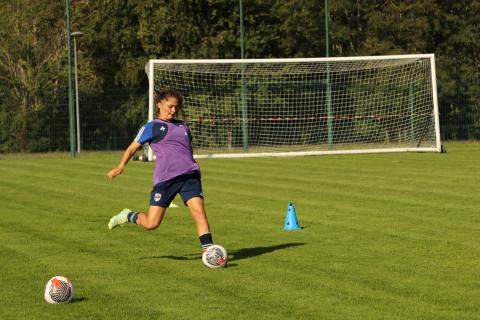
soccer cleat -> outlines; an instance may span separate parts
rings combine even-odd
[[[128,222],[128,213],[133,212],[129,209],[125,208],[119,213],[111,218],[108,224],[108,228],[111,230],[120,225],[122,225]]]

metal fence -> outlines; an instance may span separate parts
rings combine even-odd
[[[123,88],[108,90],[101,94],[80,94],[80,143],[82,151],[116,151],[125,149],[135,136],[138,130],[147,119],[148,106],[146,88]],[[43,118],[43,123],[39,124],[33,120],[27,123],[26,147],[22,150],[10,141],[11,148],[3,148],[0,152],[53,152],[70,150],[68,101],[61,101],[56,105],[32,116]],[[454,113],[445,111],[440,100],[440,117],[441,137],[443,141],[458,140],[480,140],[480,130],[479,121],[472,116],[471,107],[459,100]],[[1,136],[8,136],[9,132],[4,132]],[[17,139],[14,134],[10,134],[13,140]]]

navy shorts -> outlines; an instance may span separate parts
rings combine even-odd
[[[167,208],[179,192],[180,195],[185,204],[190,198],[199,197],[203,199],[203,195],[200,172],[194,170],[194,172],[176,177],[167,181],[161,182],[154,186],[150,196],[150,205]]]

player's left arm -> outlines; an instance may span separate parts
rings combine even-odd
[[[192,144],[193,138],[190,128],[187,121],[184,121],[184,124],[187,130],[188,137],[190,142],[190,148],[192,156],[192,159],[194,155],[193,142]],[[194,161],[198,164],[196,165],[200,165],[198,161],[195,158]]]

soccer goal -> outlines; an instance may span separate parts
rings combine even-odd
[[[156,109],[154,105],[154,91],[164,87],[174,87],[185,96],[183,115],[191,127],[196,157],[226,157],[291,156],[354,153],[404,152],[442,152],[436,86],[435,63],[433,54],[412,55],[328,58],[198,60],[150,60],[146,66],[149,82],[149,120],[153,120]]]

